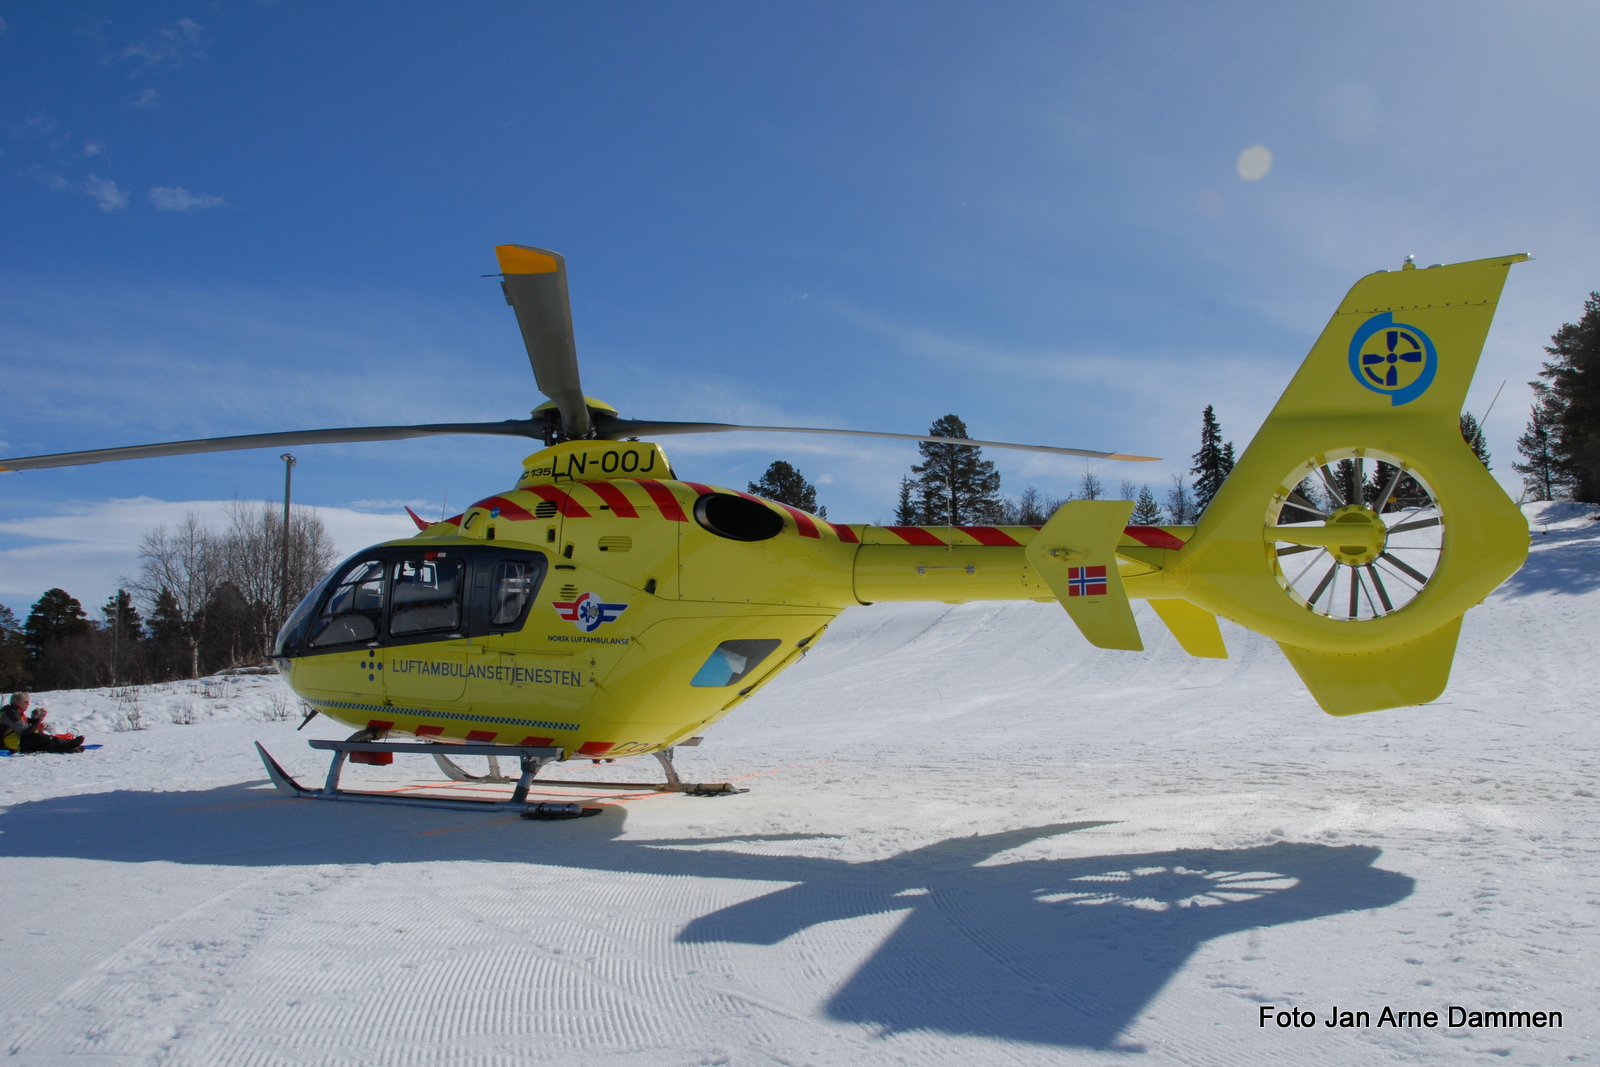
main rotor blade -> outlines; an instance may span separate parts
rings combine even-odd
[[[768,432],[852,436],[959,445],[970,447],[988,447],[1119,461],[1157,461],[1159,457],[1154,457],[1054,446],[868,431],[834,429],[634,420],[601,416],[597,421],[598,436],[607,439],[685,434],[735,432]]]
[[[502,245],[495,248],[503,276],[502,285],[507,301],[514,309],[539,390],[556,403],[561,416],[563,433],[570,438],[582,438],[590,434],[590,417],[579,379],[564,258],[551,251],[518,245]]]
[[[366,427],[279,432],[171,442],[7,459],[0,459],[0,472],[83,465],[112,461],[259,448],[316,444],[390,440],[450,434],[517,436],[542,439],[544,424],[531,419],[484,423],[459,423]]]

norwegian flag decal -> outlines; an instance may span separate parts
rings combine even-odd
[[[1069,597],[1103,595],[1107,595],[1108,588],[1106,567],[1102,566],[1070,567],[1068,573]]]
[[[604,603],[597,593],[585,592],[570,602],[551,602],[563,620],[573,622],[582,632],[591,633],[604,623],[614,622],[629,605],[625,603]]]

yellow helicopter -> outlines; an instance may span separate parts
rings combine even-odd
[[[208,451],[453,434],[492,434],[541,438],[546,447],[526,458],[516,484],[439,523],[418,522],[418,535],[360,551],[327,575],[290,615],[276,641],[277,666],[314,711],[359,728],[349,742],[313,741],[335,755],[323,789],[301,787],[261,749],[274,784],[291,795],[380,799],[338,788],[342,762],[389,763],[396,751],[433,754],[450,778],[471,780],[450,755],[520,756],[522,770],[510,803],[549,817],[579,814],[577,806],[529,805],[529,784],[549,761],[657,754],[669,781],[651,788],[718,794],[731,786],[681,783],[669,757],[798,660],[846,607],[888,601],[1058,600],[1090,644],[1109,649],[1143,649],[1129,600],[1144,598],[1191,656],[1226,657],[1218,615],[1274,639],[1326,712],[1343,715],[1431,701],[1445,689],[1463,614],[1519,568],[1529,547],[1525,519],[1461,438],[1457,421],[1509,268],[1526,254],[1370,274],[1355,283],[1197,526],[1129,526],[1132,501],[1069,501],[1042,526],[880,526],[838,523],[745,492],[681,479],[660,447],[644,437],[734,431],[841,434],[1030,450],[1119,461],[1146,457],[1061,447],[844,430],[631,420],[581,392],[563,257],[548,250],[507,244],[496,248],[506,300],[513,307],[544,403],[527,420],[293,431],[0,460],[0,469],[19,470]],[[1322,487],[1331,511],[1300,494],[1307,477]],[[1375,494],[1362,491],[1371,471],[1388,477]]]

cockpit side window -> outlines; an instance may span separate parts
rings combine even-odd
[[[334,584],[333,591],[311,629],[310,647],[324,647],[373,640],[378,636],[383,612],[383,563],[378,560],[358,560],[347,567]]]
[[[545,572],[544,559],[533,560],[500,560],[495,563],[491,587],[490,624],[496,628],[520,628],[525,618],[540,585]]]
[[[446,558],[428,552],[423,558],[411,557],[393,561],[391,573],[391,601],[389,631],[392,636],[403,637],[426,633],[456,631],[461,629],[464,559]]]

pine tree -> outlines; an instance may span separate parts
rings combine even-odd
[[[1549,382],[1551,451],[1555,470],[1575,501],[1600,502],[1600,292],[1591,292],[1579,322],[1565,324],[1554,334],[1546,352],[1554,358],[1543,364],[1540,376]]]
[[[1284,524],[1289,524],[1314,521],[1322,518],[1317,512],[1325,510],[1321,492],[1312,477],[1308,476],[1300,482],[1290,499],[1281,507],[1277,522]],[[1294,502],[1297,497],[1304,505]]]
[[[1231,442],[1223,443],[1213,406],[1208,404],[1203,411],[1200,449],[1193,456],[1194,465],[1190,472],[1195,475],[1194,490],[1195,510],[1201,514],[1218,492],[1234,464],[1234,450]]]
[[[0,603],[0,690],[8,693],[31,684],[31,678],[28,669],[28,649],[23,628],[10,608]]]
[[[143,621],[127,590],[119,589],[100,610],[104,619],[102,630],[107,646],[108,665],[113,685],[120,684],[131,676],[138,659],[137,652],[143,637]]]
[[[1427,492],[1408,474],[1402,473],[1399,478],[1394,478],[1397,467],[1380,460],[1375,462],[1372,477],[1363,488],[1363,502],[1375,510],[1381,513],[1391,506],[1396,508],[1417,507],[1426,504],[1429,498]],[[1386,499],[1379,499],[1392,482],[1392,486]]]
[[[1555,500],[1557,491],[1564,487],[1564,479],[1558,467],[1553,430],[1560,413],[1553,410],[1553,395],[1548,384],[1538,381],[1529,383],[1536,393],[1527,428],[1517,443],[1518,450],[1525,459],[1526,463],[1513,463],[1513,469],[1523,476],[1524,486],[1534,501]]]
[[[1491,468],[1490,459],[1490,454],[1485,443],[1483,429],[1474,415],[1469,412],[1463,412],[1460,417],[1460,427],[1462,436],[1479,460],[1483,463],[1486,468]]]
[[[1339,507],[1367,502],[1368,488],[1358,476],[1354,459],[1346,459],[1333,464],[1330,469],[1333,476],[1332,488],[1339,498],[1335,503],[1335,507]]]
[[[780,459],[772,462],[759,481],[748,483],[748,492],[776,502],[787,504],[800,510],[826,518],[826,509],[818,507],[816,489],[790,464]]]
[[[1198,518],[1194,499],[1185,480],[1181,474],[1173,474],[1172,479],[1172,487],[1168,490],[1166,498],[1166,514],[1168,523],[1172,525],[1189,525],[1194,523]]]
[[[1135,507],[1130,517],[1129,524],[1138,525],[1160,525],[1162,518],[1161,509],[1152,491],[1148,485],[1143,485],[1138,489]]]
[[[920,521],[920,513],[913,495],[916,483],[910,477],[902,477],[899,490],[899,494],[895,512],[895,524],[899,526],[908,526],[917,525]]]
[[[911,468],[917,478],[919,525],[965,525],[991,523],[999,520],[1003,506],[999,496],[1000,476],[993,463],[982,459],[980,448],[925,441],[918,446],[924,462]],[[966,426],[958,416],[951,414],[938,419],[930,428],[929,436],[957,439],[969,439]]]
[[[191,673],[191,625],[185,616],[178,598],[168,589],[162,587],[155,597],[147,628],[153,671],[159,679],[198,676]]]
[[[92,632],[93,626],[78,600],[58,587],[46,591],[32,607],[24,628],[24,638],[32,664],[37,664],[50,648],[70,638],[82,636]]]

